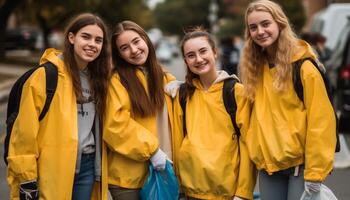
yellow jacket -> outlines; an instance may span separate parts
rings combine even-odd
[[[323,181],[332,169],[336,141],[335,132],[336,125],[334,112],[330,102],[321,76],[318,70],[314,67],[310,61],[305,61],[301,67],[301,78],[304,91],[304,104],[298,97],[294,89],[292,79],[286,91],[278,92],[272,88],[273,77],[278,66],[270,69],[266,63],[264,66],[263,77],[257,88],[255,100],[253,106],[249,129],[246,140],[251,158],[259,170],[266,170],[269,174],[278,171],[299,165],[305,164],[304,179],[310,181]],[[293,57],[293,61],[306,57],[315,57],[309,45],[300,40],[300,49],[297,54]]]
[[[74,180],[78,145],[77,110],[76,98],[73,89],[73,83],[63,62],[63,60],[57,56],[62,53],[54,49],[47,49],[39,62],[42,63],[49,61],[56,65],[58,70],[58,81],[57,88],[49,109],[43,120],[39,123],[38,118],[46,100],[45,77],[45,72],[44,68],[37,69],[24,85],[20,105],[20,110],[17,118],[13,126],[9,147],[7,179],[11,189],[11,199],[19,199],[19,184],[26,181],[37,180],[39,184],[39,199],[51,199],[64,200],[71,199]],[[93,199],[101,199],[96,195]],[[102,191],[94,191],[99,193]],[[97,186],[94,188],[101,188]],[[96,181],[96,185],[99,185]]]
[[[153,154],[159,147],[159,143],[157,133],[157,125],[155,116],[145,117],[136,117],[131,114],[131,104],[127,90],[123,86],[120,81],[118,74],[114,74],[111,80],[107,101],[107,107],[106,118],[104,128],[104,136],[103,138],[108,147],[108,183],[114,185],[130,189],[141,188],[146,180],[148,172],[148,161]],[[170,97],[165,96],[165,102],[169,115],[170,122],[172,122],[172,101]],[[148,92],[148,90],[146,77],[141,70],[137,70],[137,76]],[[168,74],[164,78],[166,82],[175,79]]]
[[[242,95],[243,87],[238,82],[235,86],[235,91],[234,95],[237,103],[237,110],[236,121],[241,131],[241,136],[238,141],[230,117],[225,108],[222,96],[223,84],[223,80],[229,77],[226,72],[220,71],[217,79],[207,91],[204,90],[199,80],[195,79],[193,83],[196,88],[192,98],[187,100],[186,115],[187,134],[183,138],[183,113],[179,101],[179,94],[174,101],[174,133],[180,142],[175,144],[175,156],[176,172],[179,177],[182,189],[187,195],[195,198],[206,199],[232,199],[233,195],[248,199],[252,199],[255,182],[255,167],[249,158],[245,143],[241,139],[247,130],[249,121],[250,108],[250,104]]]

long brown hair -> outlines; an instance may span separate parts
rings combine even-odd
[[[162,109],[164,105],[164,82],[163,84],[164,73],[161,67],[156,58],[156,53],[151,41],[146,33],[140,26],[135,23],[131,21],[124,21],[117,24],[111,40],[112,59],[114,67],[114,71],[118,73],[121,82],[128,92],[132,107],[133,114],[143,117],[155,115],[156,111],[158,111]],[[149,49],[149,53],[146,62],[143,67],[147,72],[147,79],[149,95],[147,93],[141,82],[138,78],[136,74],[137,67],[139,67],[125,61],[121,56],[119,52],[118,48],[116,44],[117,39],[120,34],[127,30],[131,30],[139,34],[141,38],[145,41]]]
[[[202,37],[206,39],[214,52],[217,52],[215,42],[211,35],[202,27],[200,26],[196,26],[194,27],[188,28],[185,30],[185,34],[182,39],[181,42],[181,51],[184,61],[185,59],[184,50],[184,46],[187,41],[191,39]],[[195,90],[195,86],[193,84],[193,79],[199,78],[199,75],[196,74],[192,72],[186,64],[187,68],[187,70],[185,80],[186,80],[185,85],[185,94],[184,98],[188,97],[191,98]]]
[[[244,86],[245,95],[252,101],[254,100],[256,88],[259,81],[263,75],[263,63],[267,63],[267,58],[266,51],[261,47],[255,43],[251,37],[249,30],[248,21],[247,22],[248,15],[254,11],[261,11],[270,13],[272,17],[278,25],[280,31],[279,36],[274,45],[276,46],[275,65],[279,67],[276,68],[276,75],[274,79],[273,85],[276,90],[281,91],[287,88],[288,80],[290,80],[292,75],[292,56],[296,53],[298,46],[298,39],[293,31],[287,18],[281,7],[277,3],[267,0],[258,0],[249,4],[246,10],[245,17],[245,43],[239,67],[240,78]]]
[[[105,113],[107,93],[108,86],[111,68],[110,61],[110,52],[108,44],[108,36],[107,29],[102,19],[97,16],[93,14],[88,13],[84,13],[79,15],[73,19],[67,27],[65,33],[63,52],[64,62],[72,78],[74,92],[78,100],[82,96],[82,92],[78,66],[74,55],[74,45],[70,43],[68,37],[69,33],[76,35],[79,30],[86,26],[91,25],[96,25],[102,29],[103,33],[103,42],[101,51],[98,57],[92,62],[88,63],[87,67],[89,74],[89,84],[90,82],[93,97],[96,104],[96,111],[103,120],[104,113]]]

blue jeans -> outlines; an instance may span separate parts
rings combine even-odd
[[[304,190],[304,167],[302,164],[299,168],[299,172],[295,174],[295,167],[294,167],[276,172],[270,175],[263,170],[259,171],[259,184],[260,196],[261,200],[296,200],[300,199]]]
[[[91,153],[93,154],[82,154],[79,174],[75,174],[74,181],[73,189],[72,200],[90,200],[94,182],[94,169],[95,153]]]

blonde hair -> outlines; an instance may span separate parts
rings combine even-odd
[[[292,76],[292,56],[296,53],[298,46],[298,39],[293,31],[285,14],[279,5],[269,0],[259,0],[251,3],[248,6],[245,13],[245,22],[246,26],[245,31],[245,43],[239,68],[241,81],[245,87],[245,96],[253,101],[255,97],[256,88],[259,81],[263,75],[263,67],[262,63],[267,63],[267,54],[264,49],[255,43],[252,39],[249,31],[248,20],[247,22],[248,15],[255,11],[269,12],[277,24],[279,29],[279,35],[274,44],[276,51],[274,64],[277,66],[273,84],[273,86],[276,90],[281,91],[285,90],[288,84],[288,80],[290,80]]]

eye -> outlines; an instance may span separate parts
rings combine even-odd
[[[253,25],[251,26],[249,26],[249,30],[252,32],[256,30],[257,28],[257,26]]]
[[[263,25],[262,26],[266,28],[267,27],[270,25],[270,22],[265,22],[261,24]]]
[[[127,46],[122,46],[118,48],[120,49],[119,50],[122,52],[126,51],[128,48]]]
[[[103,39],[101,38],[96,38],[95,41],[98,45],[99,44],[103,43]]]
[[[196,56],[195,55],[191,53],[192,54],[187,54],[186,57],[188,59],[192,59]]]
[[[208,50],[206,49],[201,49],[200,52],[200,54],[204,54],[207,53]]]
[[[138,39],[133,42],[134,44],[138,44],[140,41],[140,39]]]
[[[90,37],[89,36],[84,34],[83,36],[82,34],[82,38],[86,40],[88,40]]]

